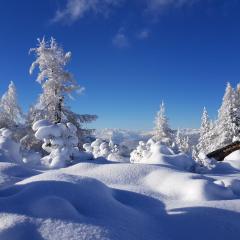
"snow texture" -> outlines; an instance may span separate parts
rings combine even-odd
[[[161,165],[120,163],[116,163],[99,160],[80,163],[70,167],[42,172],[31,170],[12,163],[0,162],[0,239],[25,239],[48,240],[108,239],[114,240],[127,239],[131,240],[140,239],[164,239],[206,239],[235,240],[240,233],[239,223],[240,217],[240,172],[233,172],[229,174],[218,174],[202,175],[181,170],[181,167],[172,166],[166,162]],[[163,149],[164,153],[174,156],[167,148]]]

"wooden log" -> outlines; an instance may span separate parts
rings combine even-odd
[[[209,158],[213,158],[218,161],[223,161],[225,157],[232,153],[233,152],[237,150],[240,150],[240,141],[236,141],[231,144],[219,149],[207,154],[206,156]]]

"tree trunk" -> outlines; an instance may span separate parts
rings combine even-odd
[[[212,152],[208,154],[207,155],[208,158],[213,158],[218,161],[223,161],[225,157],[232,153],[233,152],[240,149],[240,141],[236,141],[231,144],[219,149]]]
[[[61,120],[62,114],[62,109],[63,97],[59,97],[58,103],[57,103],[55,111],[55,123],[60,123],[62,119]]]

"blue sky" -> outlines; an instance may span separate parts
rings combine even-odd
[[[66,51],[71,51],[73,56],[68,68],[73,73],[79,84],[85,87],[86,91],[69,103],[73,110],[82,113],[96,113],[100,118],[92,125],[97,128],[104,128],[151,129],[153,125],[153,119],[161,101],[165,101],[168,116],[173,127],[198,127],[203,107],[207,107],[211,117],[215,117],[227,82],[235,86],[240,80],[240,1],[236,0],[67,0],[38,1],[28,0],[2,0],[0,10],[0,95],[5,91],[9,83],[12,79],[17,87],[20,102],[25,111],[35,102],[41,89],[34,76],[29,76],[28,69],[35,57],[28,54],[29,48],[35,47],[37,38],[43,36],[56,38]]]

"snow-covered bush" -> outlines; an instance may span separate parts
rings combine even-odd
[[[43,149],[50,154],[42,158],[41,161],[44,165],[48,166],[51,168],[60,168],[65,166],[71,162],[74,158],[74,157],[79,151],[77,146],[78,142],[78,139],[76,135],[76,128],[73,124],[69,123],[65,124],[61,123],[53,124],[46,120],[38,120],[33,126],[33,130],[36,131],[35,136],[38,139],[44,142],[42,146]]]
[[[3,128],[1,129],[0,130],[0,161],[15,162],[21,163],[20,144],[16,142],[12,139],[12,133],[9,129]]]
[[[111,141],[108,142],[100,139],[96,139],[95,141],[90,144],[91,143],[87,143],[83,145],[83,147],[87,153],[92,153],[94,158],[104,157],[105,158],[108,160],[113,161],[126,162],[127,160],[124,154],[124,148],[122,148]]]
[[[213,159],[208,158],[204,153],[199,153],[199,154],[196,159],[196,163],[197,163],[195,167],[195,171],[200,173],[202,172],[209,171],[215,168],[217,164],[217,161]]]
[[[151,139],[147,142],[140,141],[138,147],[131,153],[130,160],[131,163],[157,164],[171,165],[180,169],[192,170],[195,164],[194,160],[190,157],[187,155],[183,153],[175,154],[172,149],[165,145],[160,142],[155,142],[155,141]]]
[[[133,163],[139,163],[141,162],[143,158],[147,158],[150,154],[150,151],[151,145],[155,142],[151,139],[146,143],[142,141],[139,142],[139,144],[136,149],[131,152],[130,155],[130,162]]]

